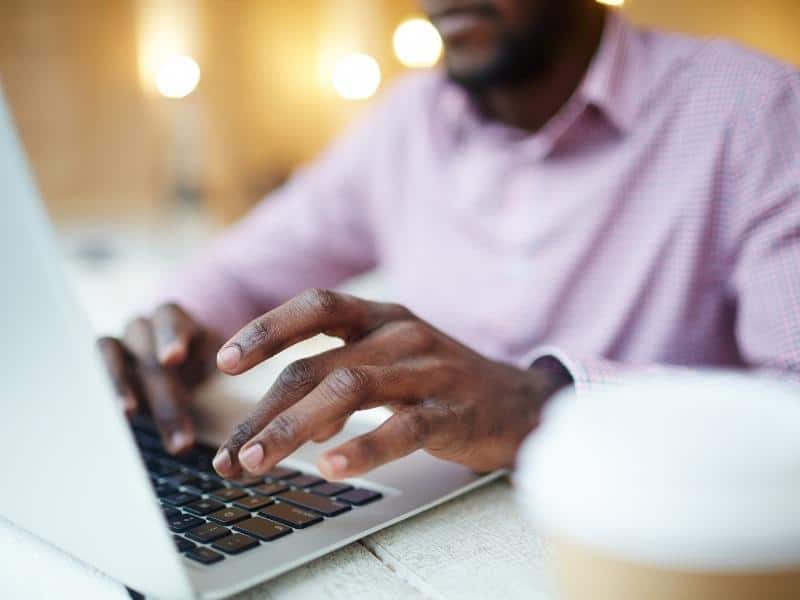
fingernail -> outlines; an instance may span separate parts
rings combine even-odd
[[[183,431],[177,431],[172,433],[170,437],[170,442],[173,451],[179,451],[187,448],[192,445],[193,441],[193,436]]]
[[[241,357],[241,352],[239,348],[235,346],[228,346],[220,350],[217,356],[217,363],[219,367],[226,370],[230,370],[236,367]]]
[[[246,447],[239,453],[239,462],[249,471],[256,472],[264,457],[264,452],[260,443],[255,443]]]
[[[167,363],[180,357],[183,351],[182,347],[179,343],[175,342],[162,349],[159,356],[159,361],[163,364]]]
[[[348,460],[345,456],[336,454],[325,458],[324,457],[323,461],[329,472],[334,473],[339,473],[344,472],[348,465]]]
[[[219,473],[230,472],[232,468],[232,463],[231,459],[230,454],[227,448],[222,448],[215,457],[212,462],[214,469]]]

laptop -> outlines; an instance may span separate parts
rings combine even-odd
[[[3,412],[0,418],[0,470],[6,483],[0,498],[0,515],[141,593],[160,598],[220,598],[248,588],[497,478],[502,472],[479,476],[464,467],[434,458],[420,451],[359,478],[336,483],[323,481],[313,466],[324,446],[307,444],[264,478],[246,483],[222,481],[211,468],[215,439],[178,458],[166,454],[149,422],[142,418],[129,423],[122,414],[96,347],[89,323],[76,304],[62,270],[50,226],[31,177],[6,106],[0,94],[0,282],[0,317]],[[376,426],[374,420],[354,417],[330,444],[336,444]]]

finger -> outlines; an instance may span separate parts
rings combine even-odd
[[[156,354],[162,366],[176,366],[184,362],[188,356],[190,343],[193,337],[197,332],[197,327],[195,323],[181,308],[174,304],[167,304],[157,307],[152,319],[153,329],[155,338]]]
[[[440,436],[441,418],[435,411],[429,411],[422,407],[415,407],[397,413],[388,419],[378,428],[368,433],[355,438],[325,453],[320,459],[318,466],[323,477],[334,480],[355,476],[407,455],[425,446],[434,435]]]
[[[235,428],[232,434],[221,447],[214,461],[215,470],[226,479],[238,475],[240,471],[238,456],[242,446],[287,408],[291,406],[309,393],[334,369],[351,365],[391,364],[419,349],[419,337],[410,335],[400,336],[394,334],[402,333],[405,327],[394,327],[377,331],[358,343],[338,348],[292,363],[280,375],[249,417]]]
[[[358,367],[338,367],[327,376],[311,392],[276,416],[240,450],[238,458],[241,465],[251,474],[258,475],[265,473],[318,433],[345,419],[357,410],[394,402],[408,401],[411,397],[419,397],[428,392],[430,378],[420,378],[418,371],[399,367],[362,366]]]
[[[134,391],[135,387],[130,378],[134,376],[130,368],[131,357],[120,341],[112,337],[104,337],[98,340],[98,346],[118,397],[126,415],[132,415],[137,410],[137,399]]]
[[[347,421],[347,418],[343,418],[328,425],[312,436],[312,441],[316,443],[322,443],[329,440],[331,438],[340,433]]]
[[[317,383],[322,376],[320,364],[323,354],[316,357],[301,359],[287,366],[281,373],[246,420],[237,425],[230,436],[220,447],[213,461],[213,465],[218,474],[227,479],[240,476],[241,470],[238,459],[240,448],[267,423],[277,416],[280,412],[307,394]]]
[[[321,333],[337,336],[349,341],[359,338],[388,321],[410,316],[407,310],[397,305],[371,302],[340,293],[315,289],[303,293],[275,309],[252,321],[231,338],[221,349],[217,358],[218,367],[228,374],[239,374],[292,345],[300,341]]]
[[[137,319],[128,326],[125,335],[127,345],[136,358],[136,366],[147,404],[167,450],[174,454],[185,450],[193,445],[195,438],[192,422],[188,412],[188,391],[174,370],[161,366],[157,359],[155,336],[151,323],[144,319]]]

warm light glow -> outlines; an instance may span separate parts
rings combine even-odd
[[[200,78],[200,70],[196,61],[188,56],[172,56],[165,60],[158,68],[155,77],[155,85],[160,94],[169,98],[182,98],[189,95],[198,85]]]
[[[596,0],[598,3],[607,5],[612,6],[621,6],[623,5],[625,0]]]
[[[137,62],[142,89],[149,94],[161,94],[157,86],[157,77],[160,70],[174,57],[189,56],[198,59],[203,55],[201,40],[202,36],[200,0],[135,0],[136,16]]]
[[[362,100],[371,97],[379,87],[381,79],[381,72],[377,61],[369,55],[358,53],[354,53],[345,56],[336,63],[332,76],[332,84],[337,93],[343,98],[350,100]]]
[[[436,64],[442,54],[442,41],[437,29],[425,18],[411,18],[400,24],[394,32],[393,45],[395,53],[399,61],[404,65],[411,68],[419,68],[430,67]]]

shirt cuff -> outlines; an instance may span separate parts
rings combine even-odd
[[[521,360],[523,368],[529,368],[534,366],[565,371],[571,379],[578,394],[584,393],[596,388],[619,383],[622,377],[622,368],[620,364],[601,359],[580,360],[560,347],[547,345],[536,347]]]

